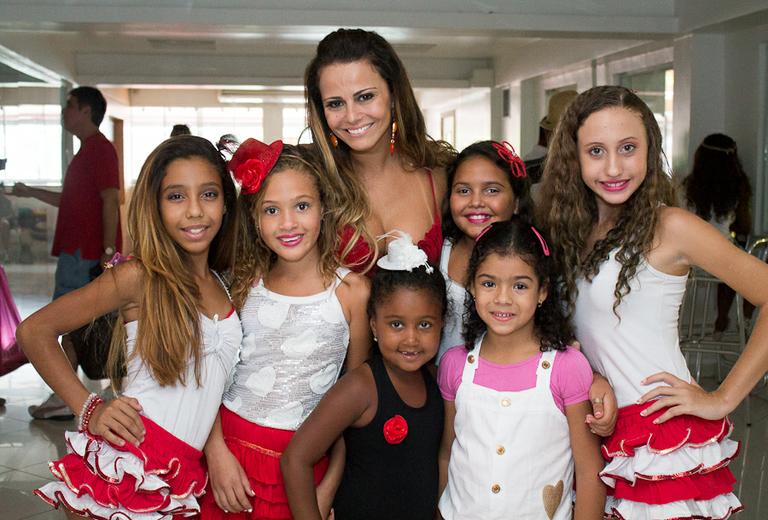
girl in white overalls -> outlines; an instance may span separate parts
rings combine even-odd
[[[448,350],[439,367],[438,380],[445,402],[445,425],[440,457],[440,481],[443,492],[438,507],[445,520],[542,519],[601,519],[606,490],[597,476],[603,466],[598,441],[583,420],[589,409],[588,391],[593,374],[584,355],[565,345],[573,338],[554,284],[553,264],[545,238],[528,222],[515,215],[510,221],[494,223],[478,237],[468,268],[468,289],[474,300],[468,307],[468,318],[464,328],[467,346]],[[576,505],[573,509],[575,461]]]

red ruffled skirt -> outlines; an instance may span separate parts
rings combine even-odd
[[[202,461],[203,453],[180,440],[147,418],[142,417],[146,430],[145,439],[139,447],[126,443],[123,447],[114,445],[100,437],[82,432],[66,432],[65,437],[70,453],[59,460],[49,463],[50,471],[60,480],[36,489],[35,493],[54,507],[62,505],[74,513],[100,520],[150,520],[179,516],[194,516],[200,511],[197,499],[205,490],[207,477]]]
[[[226,445],[237,459],[248,477],[255,495],[252,499],[252,513],[226,513],[218,507],[209,485],[206,495],[201,500],[201,517],[205,520],[224,519],[228,520],[287,519],[292,518],[285,491],[280,465],[280,457],[295,432],[290,430],[282,430],[260,426],[245,419],[221,405],[220,410],[221,424]],[[328,466],[328,457],[323,457],[314,467],[314,481],[316,486],[323,479]]]
[[[679,416],[659,425],[653,424],[653,420],[663,414],[664,410],[644,417],[639,413],[652,403],[624,407],[619,410],[619,418],[613,435],[603,443],[602,452],[608,463],[601,473],[601,478],[609,487],[609,496],[606,505],[606,515],[625,520],[691,519],[702,520],[721,520],[742,509],[742,505],[732,492],[735,479],[727,465],[738,453],[740,444],[728,438],[733,427],[728,418],[712,421],[688,415]]]

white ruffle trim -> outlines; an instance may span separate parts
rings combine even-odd
[[[734,513],[743,509],[742,504],[734,494],[730,493],[721,495],[709,500],[702,501],[688,500],[659,505],[635,502],[624,499],[607,498],[605,510],[606,514],[612,514],[623,520],[651,520],[670,519],[723,520],[730,517]]]
[[[140,459],[130,452],[116,450],[109,444],[99,439],[92,438],[83,433],[77,432],[65,432],[65,439],[71,451],[83,458],[89,467],[102,478],[112,483],[121,483],[126,474],[130,475],[136,479],[136,490],[157,491],[169,487],[167,483],[157,475],[146,471],[144,467],[144,461]]]
[[[661,453],[653,451],[646,446],[636,448],[633,457],[614,457],[600,473],[601,478],[608,486],[615,487],[616,479],[620,478],[634,484],[636,479],[651,480],[663,480],[678,478],[697,473],[706,473],[727,465],[737,454],[739,450],[739,443],[724,437],[723,441],[711,443],[700,447],[687,445],[668,453]]]
[[[134,512],[119,508],[106,507],[99,504],[88,494],[79,497],[62,482],[51,482],[35,491],[47,502],[56,507],[60,503],[70,510],[81,515],[100,520],[156,520],[167,519],[173,516],[193,516],[199,514],[199,506],[195,497],[191,494],[180,500],[172,497],[168,505],[160,511],[140,512]]]

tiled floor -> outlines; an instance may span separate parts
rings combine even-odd
[[[65,519],[64,514],[56,511],[32,494],[32,490],[51,479],[46,462],[64,454],[63,431],[74,428],[74,421],[59,422],[32,420],[27,413],[27,406],[37,404],[47,397],[49,390],[29,364],[12,373],[0,378],[0,396],[7,399],[6,407],[0,409],[0,520],[33,519]],[[735,425],[734,438],[742,442],[742,452],[731,465],[737,480],[736,492],[746,507],[745,511],[735,516],[739,520],[768,520],[768,403],[764,390],[751,399],[752,426],[747,429],[744,404],[732,415]],[[53,265],[4,266],[21,315],[26,316],[47,302],[52,291]]]

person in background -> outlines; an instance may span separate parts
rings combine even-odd
[[[81,142],[80,149],[68,166],[60,193],[16,183],[11,194],[20,197],[32,197],[59,208],[51,256],[58,257],[55,278],[54,299],[88,284],[100,270],[102,264],[106,263],[121,247],[119,208],[120,177],[117,153],[113,144],[98,130],[106,111],[107,103],[101,92],[93,87],[84,86],[70,90],[62,116],[64,129],[76,136]],[[67,419],[73,417],[73,412],[56,394],[52,394],[43,404],[29,407],[29,412],[35,419]],[[62,346],[74,370],[78,365],[77,354],[70,338],[65,335],[62,339]]]
[[[541,179],[542,174],[544,170],[544,162],[546,158],[550,141],[561,115],[565,110],[569,104],[578,94],[575,90],[565,90],[553,94],[549,99],[547,115],[540,121],[539,128],[539,136],[537,144],[523,157],[526,169],[532,184],[538,183]]]
[[[752,217],[750,205],[751,191],[749,180],[741,165],[735,141],[727,135],[717,133],[707,136],[696,150],[691,174],[685,178],[682,185],[685,197],[685,205],[693,212],[714,226],[725,236],[732,240],[731,233],[742,246],[752,229]],[[714,328],[714,335],[718,340],[727,327],[729,320],[729,311],[736,293],[726,285],[720,282],[717,291],[717,316]],[[745,301],[744,309],[747,316],[751,317],[754,307]]]

